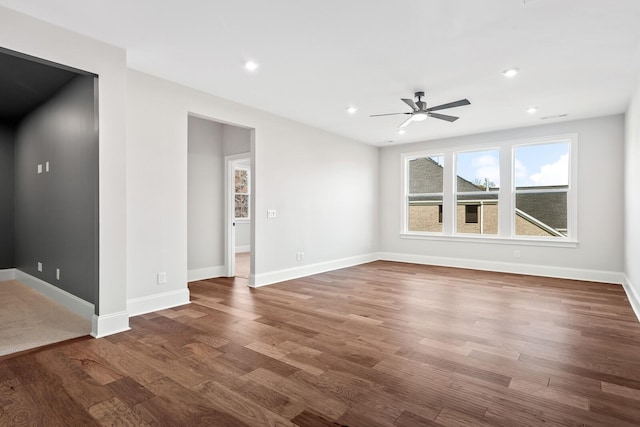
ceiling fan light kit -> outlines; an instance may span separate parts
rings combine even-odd
[[[412,112],[391,113],[370,115],[370,117],[374,117],[392,115],[409,115],[410,117],[400,124],[399,128],[404,128],[414,121],[422,121],[429,117],[452,122],[458,119],[460,117],[456,117],[432,112],[435,111],[457,107],[467,105],[471,105],[467,98],[433,107],[427,108],[427,103],[421,99],[424,97],[424,92],[419,91],[414,93],[415,100],[406,98],[401,98],[401,100],[411,108]]]

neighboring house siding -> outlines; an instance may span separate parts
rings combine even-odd
[[[478,223],[466,223],[465,203],[459,203],[457,206],[457,226],[456,231],[459,233],[467,233],[480,234],[482,225],[482,234],[498,234],[498,204],[491,202],[481,204],[478,208]]]
[[[545,236],[547,237],[554,235],[541,228],[527,220],[517,215],[516,216],[516,235],[531,236]]]
[[[442,224],[438,222],[439,218],[439,205],[435,205],[413,205],[409,206],[409,222],[408,226],[410,231],[441,232],[442,230]]]

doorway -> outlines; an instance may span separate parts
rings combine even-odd
[[[66,339],[89,334],[92,329],[92,317],[99,312],[99,220],[98,191],[99,187],[98,76],[93,74],[6,49],[0,48],[0,141],[0,263],[0,279],[3,296],[0,300],[2,331],[0,335],[0,354],[39,346]],[[69,334],[68,320],[73,317],[72,324],[81,326]],[[57,315],[46,318],[45,310],[55,307]]]
[[[226,194],[226,222],[227,230],[226,249],[228,256],[228,267],[227,276],[249,280],[250,276],[251,254],[251,215],[252,171],[250,153],[226,156],[226,178],[225,182]]]
[[[220,277],[235,277],[240,274],[239,280],[248,284],[252,246],[251,241],[252,158],[253,130],[189,113],[188,120],[188,207],[187,220],[188,242],[187,246],[188,282]],[[238,187],[236,192],[236,174],[238,178]]]

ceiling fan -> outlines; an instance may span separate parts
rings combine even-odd
[[[394,113],[370,115],[370,117],[386,116],[391,115],[411,115],[398,127],[401,128],[406,127],[413,121],[420,121],[424,120],[428,117],[431,117],[451,122],[456,120],[460,117],[458,117],[436,113],[432,112],[435,111],[467,105],[471,103],[466,99],[464,99],[428,108],[426,102],[421,100],[424,96],[424,92],[420,91],[415,93],[416,102],[412,99],[402,98],[401,100],[414,110],[410,112]]]

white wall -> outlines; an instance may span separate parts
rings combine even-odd
[[[127,160],[129,248],[128,296],[148,308],[171,301],[175,303],[187,299],[187,116],[190,112],[222,122],[256,129],[251,149],[253,170],[254,244],[255,281],[258,285],[375,258],[377,248],[378,166],[377,149],[344,138],[135,71],[128,71]],[[167,272],[167,285],[156,285],[156,273]],[[277,218],[267,220],[266,209],[277,209]],[[305,251],[305,261],[296,261],[297,251]]]
[[[640,177],[640,79],[632,98],[631,103],[626,115],[625,169],[625,248],[625,265],[624,270],[626,274],[625,287],[638,317],[640,320],[640,221],[638,220],[640,211],[640,193],[639,189]]]
[[[222,127],[223,149],[224,155],[230,155],[248,153],[251,151],[251,130],[249,129],[225,124]]]
[[[623,168],[624,126],[623,115],[522,128],[384,148],[381,152],[380,165],[381,170],[380,219],[380,247],[382,258],[467,267],[564,277],[621,282],[623,269]],[[401,222],[402,187],[401,153],[446,147],[467,146],[491,142],[500,142],[535,137],[541,137],[569,133],[578,133],[578,248],[522,246],[482,242],[478,243],[406,239],[400,238]],[[516,249],[520,251],[522,257],[516,260],[513,254]]]
[[[190,273],[190,281],[209,277],[217,277],[224,273],[224,185],[223,124],[191,116],[188,119],[188,257],[188,269]],[[197,274],[193,271],[198,269],[201,273]],[[192,279],[192,274],[196,274],[197,278]]]
[[[126,172],[125,133],[126,59],[124,50],[98,42],[0,6],[0,45],[6,48],[94,73],[99,75],[99,213],[100,217],[99,238],[99,265],[98,316],[94,317],[93,334],[99,336],[128,329],[128,319],[126,308],[126,265],[127,261],[126,230]]]

